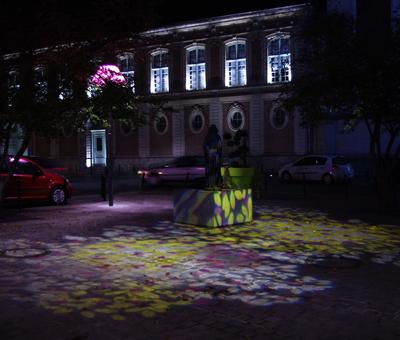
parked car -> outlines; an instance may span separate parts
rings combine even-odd
[[[352,164],[348,160],[343,157],[334,155],[308,155],[288,164],[284,165],[278,172],[279,178],[284,181],[299,180],[320,181],[326,184],[332,184],[333,182],[351,180],[354,176],[354,172]]]
[[[140,170],[136,173],[141,176],[144,182],[151,185],[159,185],[165,182],[197,182],[203,180],[205,177],[205,161],[203,157],[197,156],[184,156],[177,159],[170,163],[158,166]]]
[[[15,172],[5,188],[5,201],[15,201],[19,200],[24,201],[43,201],[47,200],[56,205],[66,204],[72,193],[72,187],[70,182],[64,177],[58,174],[50,172],[26,157],[21,157],[18,162]],[[7,161],[0,167],[0,178],[4,181],[7,174],[8,168],[13,160],[10,156]]]

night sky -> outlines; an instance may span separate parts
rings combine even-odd
[[[165,15],[160,19],[166,22],[176,22],[190,20],[200,19],[208,17],[230,14],[242,12],[262,9],[307,2],[307,0],[251,0],[247,1],[243,0],[206,0],[198,2],[195,6],[188,6],[188,10],[179,11],[172,9],[170,4],[174,4],[177,7],[184,8],[184,2],[178,0],[164,1],[163,7],[167,9],[161,13],[168,13],[168,16]]]
[[[2,0],[0,6],[0,38],[2,42],[0,52],[10,52],[17,50],[20,46],[33,45],[28,47],[41,47],[62,42],[82,40],[109,35],[122,35],[127,32],[131,32],[204,18],[293,4],[306,2],[298,0],[253,0],[249,1],[237,0],[204,0],[195,4],[178,0],[88,0],[74,1],[54,0],[18,1]]]

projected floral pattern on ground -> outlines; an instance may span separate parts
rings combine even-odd
[[[357,220],[341,221],[331,219],[319,212],[288,209],[256,207],[256,218],[252,223],[221,228],[209,228],[179,225],[166,221],[147,227],[131,225],[117,226],[105,229],[99,237],[88,237],[66,236],[64,242],[50,244],[30,243],[26,240],[13,240],[2,243],[0,249],[16,249],[13,253],[20,257],[24,249],[34,249],[33,255],[24,259],[7,256],[3,251],[0,261],[3,275],[0,279],[0,293],[2,297],[33,303],[59,314],[79,313],[86,318],[94,318],[99,315],[107,315],[116,320],[125,320],[132,312],[148,317],[152,317],[176,307],[188,305],[205,305],[217,300],[237,301],[256,306],[268,306],[275,303],[291,303],[299,301],[303,295],[332,288],[335,283],[315,277],[301,275],[299,271],[300,266],[316,259],[328,256],[344,257],[380,263],[391,263],[400,267],[400,226],[372,226]],[[39,257],[40,249],[47,249],[51,252]]]

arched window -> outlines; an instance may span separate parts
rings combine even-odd
[[[7,80],[8,90],[8,104],[9,106],[13,106],[15,104],[15,100],[18,92],[20,88],[20,75],[18,69],[14,69],[9,71]]]
[[[34,79],[35,95],[35,99],[38,101],[45,101],[47,98],[48,89],[47,80],[47,76],[45,67],[40,65],[40,66],[35,67],[34,72]]]
[[[135,92],[134,75],[134,57],[133,53],[126,53],[118,55],[118,65],[121,72],[124,77],[127,81],[128,86],[132,89],[132,92]]]
[[[157,50],[151,54],[151,85],[150,92],[152,93],[169,92],[169,78],[168,71],[169,73],[168,64],[168,50]]]
[[[247,82],[246,71],[246,41],[236,39],[226,43],[225,48],[225,86],[229,87],[238,86],[245,86]]]
[[[267,82],[271,83],[290,82],[292,77],[291,70],[290,36],[286,35],[281,35],[270,39],[267,42]]]
[[[205,47],[196,45],[186,48],[186,90],[198,90],[206,88],[205,63]]]

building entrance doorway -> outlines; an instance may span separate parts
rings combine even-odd
[[[106,165],[106,135],[105,130],[91,130],[91,144],[92,148],[91,152],[92,158],[92,165]]]

